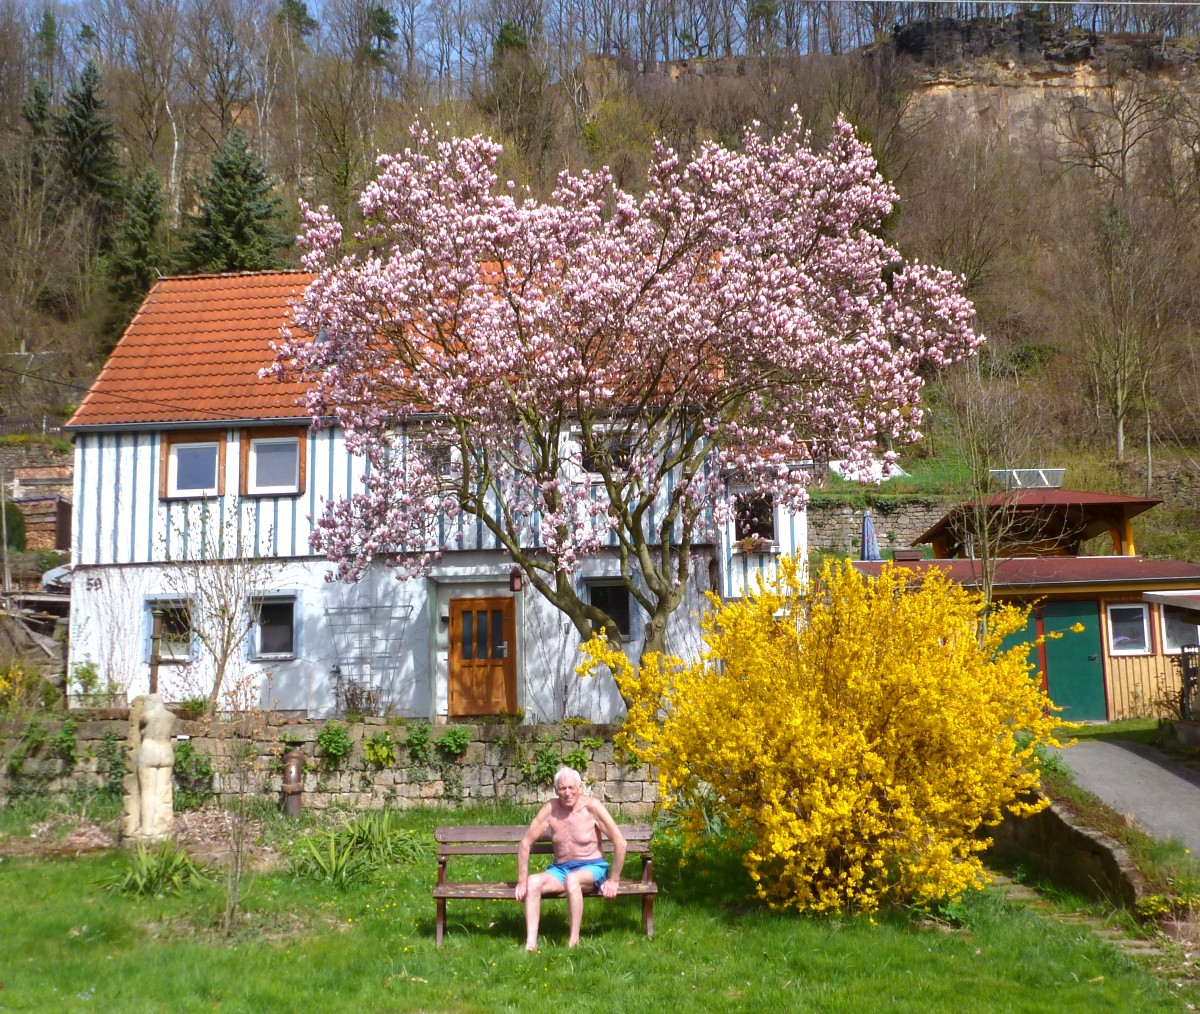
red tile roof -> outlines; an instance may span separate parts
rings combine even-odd
[[[1138,556],[1106,556],[1088,557],[1048,556],[1041,557],[1003,558],[996,562],[994,588],[998,593],[1051,590],[1066,592],[1088,586],[1119,586],[1132,591],[1142,587],[1157,588],[1173,585],[1195,588],[1200,584],[1200,565],[1179,561],[1152,560]],[[952,579],[968,587],[978,585],[982,567],[978,560],[958,559],[943,559],[906,562],[897,565],[919,572],[933,568],[948,571]],[[854,561],[854,566],[866,575],[877,575],[883,563]]]
[[[77,428],[297,419],[308,419],[301,402],[306,385],[259,379],[258,371],[273,361],[269,342],[279,339],[280,327],[288,321],[290,300],[299,295],[313,276],[300,271],[269,272],[163,278],[152,289],[68,425]]]

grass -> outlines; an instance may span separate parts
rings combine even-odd
[[[656,906],[656,939],[642,937],[637,903],[589,901],[579,949],[566,950],[564,906],[548,904],[540,955],[522,953],[523,921],[517,904],[450,902],[446,947],[433,947],[432,861],[388,868],[344,892],[281,872],[258,876],[245,905],[247,925],[230,946],[215,933],[221,907],[220,889],[212,884],[175,897],[133,899],[107,893],[98,885],[128,862],[120,852],[57,860],[0,860],[0,882],[9,909],[0,932],[0,1009],[150,1011],[373,1010],[486,1012],[552,1007],[565,1012],[746,1010],[959,1012],[964,1009],[1073,1012],[1182,1010],[1183,1000],[1095,935],[1058,924],[991,892],[973,893],[954,909],[954,926],[917,912],[891,911],[875,917],[812,918],[767,910],[750,899],[745,875],[735,857],[720,851],[683,867],[670,838],[656,844],[656,876],[663,891]],[[489,811],[408,811],[404,821],[428,841],[437,823],[516,822],[525,813]],[[454,876],[512,876],[512,860],[455,859]]]

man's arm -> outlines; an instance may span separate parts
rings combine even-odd
[[[627,843],[618,826],[602,803],[594,799],[589,799],[588,803],[593,815],[613,844],[613,859],[609,875],[599,891],[604,898],[612,898],[616,896],[627,852]]]
[[[547,828],[551,809],[550,804],[546,804],[534,818],[519,844],[517,856],[518,877],[515,893],[516,900],[523,900],[527,891],[528,869],[529,859],[532,847],[537,840],[544,834]]]

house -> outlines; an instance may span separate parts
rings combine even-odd
[[[1152,560],[1136,554],[1132,519],[1159,504],[1158,500],[1060,488],[1025,488],[998,493],[980,502],[956,506],[916,541],[933,545],[934,560],[904,561],[902,565],[920,571],[936,566],[967,587],[978,587],[984,578],[973,521],[977,508],[1005,513],[1006,523],[996,528],[993,597],[1033,607],[1025,630],[1011,637],[1010,643],[1037,641],[1029,656],[1049,695],[1068,720],[1103,721],[1161,713],[1161,700],[1181,689],[1177,660],[1184,645],[1200,643],[1200,565],[1177,561]],[[1086,541],[1107,538],[1110,555],[1080,556]],[[881,564],[855,564],[866,573],[877,572]]]
[[[311,277],[297,271],[161,279],[151,291],[69,424],[76,440],[70,666],[91,662],[132,697],[154,685],[170,699],[197,696],[212,686],[204,616],[242,616],[245,630],[232,663],[239,679],[254,686],[261,706],[318,716],[356,709],[437,720],[483,714],[509,714],[550,721],[576,715],[599,722],[618,716],[623,705],[611,679],[576,676],[578,635],[561,614],[527,586],[485,527],[457,521],[459,538],[426,576],[404,579],[378,563],[356,584],[327,580],[330,564],[308,544],[325,502],[357,491],[364,460],[350,456],[337,426],[311,430],[302,385],[260,378],[293,300]],[[686,656],[699,648],[698,614],[709,590],[736,597],[774,568],[775,553],[806,553],[805,515],[758,504],[734,518],[696,551],[685,602],[673,615],[667,631],[669,649]],[[573,580],[620,625],[631,653],[637,654],[643,619],[620,579],[615,551],[584,559]],[[217,574],[229,576],[215,611],[211,608]]]

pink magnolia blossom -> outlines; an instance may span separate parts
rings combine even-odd
[[[740,152],[705,144],[690,161],[659,145],[643,197],[617,189],[609,172],[562,174],[550,201],[540,203],[498,183],[495,167],[501,148],[483,137],[442,139],[415,125],[410,149],[379,159],[379,173],[360,198],[366,224],[349,253],[329,210],[304,207],[304,264],[318,275],[294,307],[294,324],[319,340],[284,337],[272,372],[310,380],[308,407],[314,418],[343,426],[350,449],[371,463],[361,493],[328,506],[313,539],[352,578],[376,555],[400,553],[407,573],[421,573],[452,543],[459,516],[478,517],[553,599],[566,584],[556,579],[616,537],[624,574],[643,574],[630,588],[648,612],[678,598],[690,546],[727,517],[729,476],[796,509],[806,501],[807,460],[845,459],[864,471],[891,447],[919,438],[921,367],[941,367],[972,353],[980,344],[961,280],[938,268],[907,262],[878,233],[896,195],[848,123],[839,119],[827,149],[815,152],[799,120],[773,139],[748,129]]]

